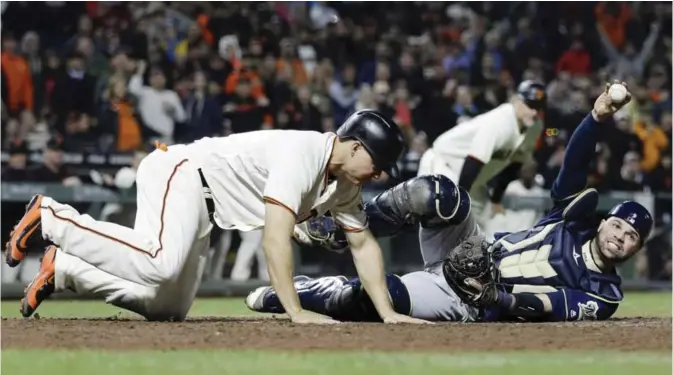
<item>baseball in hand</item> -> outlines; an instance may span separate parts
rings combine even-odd
[[[608,93],[612,101],[612,102],[617,104],[621,103],[626,99],[627,95],[627,90],[625,86],[621,84],[614,84],[609,87]]]

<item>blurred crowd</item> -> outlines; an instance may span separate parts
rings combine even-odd
[[[406,177],[414,177],[422,154],[439,134],[506,101],[522,79],[537,79],[548,85],[548,109],[543,113],[546,129],[538,144],[536,162],[526,167],[519,182],[525,188],[548,188],[559,170],[568,136],[589,110],[607,80],[616,78],[627,82],[635,99],[615,117],[617,128],[607,131],[591,167],[590,185],[602,191],[646,191],[671,193],[671,3],[662,2],[393,2],[85,2],[2,2],[2,150],[11,154],[1,177],[6,181],[54,181],[70,185],[86,183],[90,176],[76,176],[64,165],[62,152],[130,153],[147,151],[155,139],[169,144],[260,129],[296,129],[332,131],[354,110],[372,107],[392,116],[405,131],[409,149],[400,164]],[[657,218],[670,224],[670,198],[657,203]],[[27,153],[43,150],[43,162],[27,167]]]

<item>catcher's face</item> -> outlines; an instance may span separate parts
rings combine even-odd
[[[353,142],[351,149],[350,157],[343,165],[342,169],[346,178],[355,185],[359,185],[374,178],[378,178],[381,172],[374,165],[372,158],[365,148],[358,142]]]
[[[614,263],[621,263],[627,260],[641,248],[640,237],[638,233],[629,223],[622,219],[615,217],[611,217],[602,221],[598,229],[596,242],[601,255],[604,259]]]

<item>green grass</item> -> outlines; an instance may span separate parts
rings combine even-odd
[[[135,375],[156,374],[165,375],[182,374],[197,375],[250,374],[333,375],[458,374],[462,375],[481,374],[515,375],[528,374],[552,375],[556,374],[625,375],[640,374],[655,375],[671,373],[671,356],[666,353],[643,352],[615,353],[607,351],[559,352],[418,353],[342,352],[313,351],[303,352],[231,350],[195,351],[191,350],[115,352],[86,350],[71,351],[3,349],[1,366],[2,374],[21,375],[47,374],[52,375]],[[51,300],[44,302],[39,311],[42,317],[86,317],[135,316],[98,301],[71,301]],[[620,307],[617,316],[671,316],[672,293],[638,293],[630,292]],[[229,316],[256,315],[244,306],[242,298],[197,299],[189,316]],[[3,317],[18,317],[18,301],[3,301],[0,305]]]
[[[519,375],[523,374],[558,375],[576,374],[609,375],[644,374],[651,375],[670,374],[671,358],[669,354],[623,353],[543,353],[539,352],[489,353],[463,353],[459,354],[443,353],[401,353],[349,352],[339,353],[317,352],[219,351],[177,351],[124,353],[93,351],[41,351],[19,352],[15,350],[2,350],[2,373],[16,375],[29,374],[74,375],[82,374],[111,375],[159,374],[163,375],[184,374],[240,375],[249,374],[327,375],[364,374],[368,375],[453,374],[467,375],[478,374]],[[26,359],[31,361],[27,367]]]
[[[59,317],[63,318],[72,317],[88,317],[92,318],[101,317],[119,316],[124,317],[138,317],[138,315],[105,303],[101,301],[79,300],[49,300],[41,303],[38,312],[42,318]],[[193,317],[204,316],[263,316],[266,314],[258,314],[248,309],[244,304],[243,298],[217,298],[207,299],[197,299],[191,309],[189,316]],[[1,307],[2,317],[19,317],[19,301],[2,301],[0,305]]]

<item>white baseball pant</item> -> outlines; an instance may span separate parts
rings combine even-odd
[[[203,189],[196,167],[190,164],[183,146],[173,146],[166,151],[155,150],[140,163],[137,176],[137,210],[134,229],[107,222],[97,221],[88,215],[82,215],[69,205],[61,204],[48,197],[43,198],[41,205],[42,235],[60,248],[55,261],[57,290],[70,287],[80,293],[93,292],[105,298],[108,302],[139,313],[150,319],[184,319],[192,303],[204,269],[212,226],[208,218]]]

